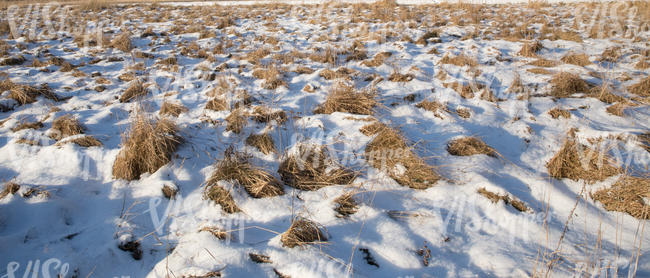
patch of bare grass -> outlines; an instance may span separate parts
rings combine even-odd
[[[572,138],[567,138],[562,147],[547,164],[546,166],[551,177],[558,179],[567,178],[573,180],[583,180],[590,182],[601,181],[609,177],[620,173],[620,169],[611,165],[612,160],[607,154],[599,152],[577,142]]]
[[[562,117],[568,119],[571,117],[571,113],[567,110],[558,108],[559,107],[555,107],[547,112],[548,114],[552,116],[552,118],[557,119],[560,117]]]
[[[537,41],[532,41],[534,42],[525,42],[522,47],[518,53],[518,55],[520,55],[526,57],[537,57],[537,53],[543,49],[543,46],[541,42]]]
[[[650,97],[650,77],[646,77],[646,78],[635,84],[628,87],[627,88],[630,93],[638,95],[644,97]]]
[[[142,111],[137,111],[131,122],[130,130],[123,137],[123,145],[113,165],[113,176],[118,179],[134,180],[139,178],[142,173],[153,173],[163,166],[171,161],[171,157],[182,139],[176,135],[178,129],[173,121],[164,118],[156,120],[148,116]]]
[[[325,235],[321,230],[317,224],[310,220],[303,218],[298,217],[292,221],[291,225],[288,230],[284,232],[281,236],[281,242],[284,247],[293,248],[297,246],[302,246],[327,241],[327,237]]]
[[[493,157],[497,157],[497,152],[493,148],[489,146],[478,137],[465,137],[451,140],[447,146],[447,151],[451,154],[457,156],[468,156],[480,154],[484,154]]]
[[[324,146],[320,146],[301,144],[297,149],[297,153],[290,153],[286,154],[279,167],[278,172],[285,183],[290,186],[301,190],[314,191],[326,186],[339,184],[343,185],[350,184],[356,177],[355,173],[336,163],[331,157],[330,153]]]
[[[121,103],[129,102],[130,101],[137,98],[142,97],[148,94],[148,90],[142,82],[138,80],[134,81],[130,85],[124,92],[119,99]]]
[[[50,136],[52,139],[59,140],[66,137],[74,135],[83,134],[85,129],[78,120],[74,117],[68,114],[56,118],[53,122],[52,127],[53,131]]]
[[[271,136],[267,132],[262,134],[252,134],[245,140],[246,144],[252,146],[256,148],[261,152],[268,155],[269,154],[277,152],[274,141]]]
[[[319,114],[330,114],[336,112],[342,112],[363,115],[371,115],[375,106],[377,105],[374,92],[367,90],[359,92],[354,86],[339,82],[332,87],[326,101],[314,110],[314,113]]]
[[[219,180],[234,181],[245,189],[248,194],[255,198],[261,198],[278,196],[284,194],[283,188],[279,181],[269,173],[259,168],[252,165],[249,161],[249,157],[242,153],[236,152],[229,148],[225,153],[223,159],[216,164],[216,168],[206,183],[211,184],[217,184]]]
[[[550,82],[552,84],[552,88],[550,93],[553,97],[562,98],[570,97],[574,94],[581,93],[588,93],[590,88],[589,84],[581,78],[576,74],[564,72],[561,72],[555,75],[554,75]]]
[[[448,54],[443,57],[440,61],[440,63],[445,64],[452,64],[460,67],[467,66],[474,67],[478,65],[478,61],[474,58],[472,58],[462,53],[456,56],[452,56]]]
[[[161,106],[159,113],[161,115],[166,115],[170,116],[177,117],[182,113],[188,112],[190,110],[181,104],[165,101]]]
[[[335,206],[334,210],[337,212],[337,217],[344,218],[357,212],[359,206],[357,201],[355,199],[353,193],[349,192],[341,195],[334,200]]]
[[[644,201],[644,198],[650,198],[650,179],[638,177],[627,176],[620,179],[609,188],[599,190],[591,194],[591,197],[595,200],[603,204],[606,210],[624,212],[638,219],[650,219],[650,205]]]

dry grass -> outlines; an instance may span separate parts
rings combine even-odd
[[[646,78],[635,84],[628,87],[627,88],[630,93],[638,95],[644,97],[650,97],[650,77],[646,77]]]
[[[471,117],[471,110],[468,108],[462,108],[460,107],[456,109],[456,113],[458,116],[462,118],[466,118],[466,119]]]
[[[204,198],[213,201],[217,204],[221,206],[222,210],[227,213],[236,213],[241,211],[235,202],[231,195],[229,191],[223,188],[216,183],[214,184],[208,184],[204,192]]]
[[[596,98],[605,103],[610,104],[617,102],[624,102],[627,100],[623,97],[612,93],[609,85],[605,83],[599,86],[595,87],[590,90],[590,92],[589,96],[592,97]]]
[[[136,111],[136,115],[132,119],[130,128],[127,134],[123,138],[123,145],[113,165],[113,176],[118,179],[134,180],[139,178],[142,173],[153,173],[163,166],[171,161],[171,157],[174,152],[181,141],[180,137],[176,136],[177,130],[175,123],[165,118],[156,120],[148,116],[142,111]]]
[[[312,53],[309,57],[310,60],[321,63],[325,63],[335,65],[337,64],[338,60],[339,51],[333,48],[329,47],[327,49],[320,51]]]
[[[409,73],[405,74],[400,73],[396,71],[395,70],[388,78],[388,80],[392,82],[408,82],[414,79],[415,77],[415,75]]]
[[[543,45],[539,41],[536,41],[532,42],[525,42],[522,47],[518,53],[518,55],[520,55],[526,57],[537,57],[537,53],[543,49]]]
[[[122,103],[128,102],[136,98],[142,97],[148,94],[148,90],[147,89],[141,81],[137,80],[133,82],[130,85],[124,92],[121,96],[119,100]]]
[[[524,212],[528,210],[528,208],[525,204],[524,202],[511,198],[508,194],[502,195],[489,191],[484,188],[480,188],[477,192],[488,199],[493,203],[497,203],[501,200],[503,200],[506,205],[510,205],[514,207],[516,209],[521,212]]]
[[[416,108],[421,108],[434,113],[435,116],[439,118],[443,118],[441,113],[439,112],[449,112],[445,105],[440,103],[436,101],[432,101],[424,100],[414,106],[418,107]]]
[[[259,123],[269,123],[273,121],[280,125],[287,121],[287,116],[285,112],[281,110],[279,111],[274,111],[267,107],[263,106],[256,106],[253,111],[252,116],[253,120]]]
[[[223,159],[216,164],[216,169],[211,175],[207,182],[210,186],[216,184],[219,180],[235,181],[247,191],[249,195],[255,198],[260,198],[277,196],[285,194],[283,188],[279,181],[269,173],[250,164],[249,157],[242,153],[234,152],[230,147],[225,153]]]
[[[249,257],[251,260],[252,261],[256,263],[272,263],[272,262],[269,256],[261,254],[249,253]]]
[[[298,146],[298,152],[294,153],[286,154],[284,159],[279,166],[278,172],[285,183],[290,186],[298,189],[310,191],[317,190],[323,187],[337,184],[344,185],[349,184],[356,178],[356,174],[350,170],[346,169],[342,166],[337,164],[332,158],[328,150],[323,146],[303,145]]]
[[[591,194],[593,199],[602,203],[606,210],[623,212],[627,213],[636,218],[643,219],[650,219],[650,204],[647,204],[644,198],[650,198],[650,179],[646,178],[626,176],[618,180],[612,187],[603,189]]]
[[[560,63],[554,60],[550,60],[541,58],[538,59],[528,64],[530,65],[540,67],[554,67],[558,65]]]
[[[549,83],[553,85],[550,93],[553,97],[562,98],[570,97],[574,94],[579,93],[588,93],[590,88],[589,84],[577,75],[572,73],[562,72],[555,74]]]
[[[374,92],[366,90],[358,92],[354,86],[346,84],[342,82],[337,82],[331,89],[326,101],[314,110],[314,113],[319,114],[330,114],[336,112],[342,112],[363,115],[371,115],[375,106],[377,105]]]
[[[199,232],[207,232],[211,234],[218,239],[222,240],[226,240],[230,238],[230,234],[226,231],[221,228],[214,226],[205,226],[200,229]],[[211,276],[205,276],[208,277],[213,277]]]
[[[111,42],[111,47],[118,49],[124,52],[129,52],[131,51],[133,47],[131,39],[131,34],[127,32],[123,33],[122,33],[114,38]]]
[[[621,56],[621,48],[617,46],[618,47],[611,47],[604,50],[599,59],[600,62],[605,62],[614,63],[618,61],[618,60]]]
[[[217,111],[223,111],[228,110],[228,106],[225,100],[221,98],[215,97],[208,101],[205,106],[205,109]]]
[[[225,119],[227,123],[226,127],[226,131],[231,131],[237,134],[241,133],[242,129],[244,128],[247,123],[247,116],[245,112],[244,112],[242,108],[237,108],[232,110],[230,114]]]
[[[572,137],[565,140],[563,146],[546,165],[549,173],[551,177],[558,179],[568,178],[574,180],[584,180],[588,182],[602,181],[606,178],[620,173],[620,169],[609,164],[612,160],[607,154],[598,152],[577,142]]]
[[[567,54],[561,58],[561,61],[565,63],[570,64],[581,66],[583,67],[592,64],[590,60],[588,55],[584,54],[569,53]]]
[[[3,187],[2,191],[0,191],[0,199],[2,199],[7,196],[11,194],[13,195],[13,194],[17,193],[20,188],[20,185],[14,182],[11,182],[11,181],[4,184]]]
[[[0,66],[14,66],[23,64],[26,60],[23,55],[18,55],[20,56],[9,57],[1,60],[0,62]]]
[[[11,129],[12,132],[15,132],[26,129],[39,129],[43,127],[44,126],[42,122],[38,121],[36,122],[23,122],[12,128]]]
[[[52,139],[59,140],[66,137],[74,135],[83,134],[85,129],[78,120],[74,117],[70,115],[63,115],[54,120],[52,125],[52,129],[55,130],[50,136]]]
[[[635,69],[639,69],[642,70],[650,68],[650,62],[642,60],[635,64]]]
[[[395,130],[381,123],[375,123],[368,126],[364,127],[362,132],[367,135],[374,132],[374,137],[367,145],[365,151],[366,158],[371,166],[387,172],[391,178],[401,185],[416,189],[425,189],[434,185],[440,178],[433,168],[429,165],[421,158],[415,154],[407,144],[405,139]]]
[[[267,132],[262,134],[252,134],[245,140],[246,144],[252,146],[256,148],[261,152],[268,155],[269,154],[277,152],[274,141],[271,136]]]
[[[624,111],[627,107],[628,109],[628,105],[622,102],[618,102],[620,103],[614,103],[614,104],[609,106],[606,108],[606,112],[612,115],[623,117],[624,115]]]
[[[472,58],[464,54],[460,54],[457,56],[451,56],[447,54],[440,61],[440,63],[445,64],[452,64],[460,67],[465,66],[467,66],[474,67],[478,65],[478,61],[474,58]]]
[[[62,141],[57,143],[56,145],[58,146],[69,143],[73,143],[82,147],[100,147],[104,145],[98,140],[92,136],[87,135],[79,137],[69,140]]]
[[[447,151],[451,154],[457,156],[468,156],[480,154],[484,154],[493,157],[497,157],[497,152],[493,148],[489,146],[479,138],[475,137],[464,137],[450,141],[447,146]]]
[[[424,46],[428,45],[428,43],[430,39],[439,37],[439,32],[436,30],[432,30],[434,31],[429,31],[424,34],[419,38],[417,39],[415,43],[420,45],[424,45]]]
[[[357,201],[355,199],[353,193],[349,192],[337,197],[334,201],[335,205],[336,205],[334,209],[337,213],[337,217],[344,218],[357,212],[359,206]]]
[[[283,74],[276,66],[271,66],[265,69],[258,69],[253,72],[253,76],[259,79],[265,79],[262,85],[263,89],[274,90],[280,86],[287,87],[287,83],[283,79]]]
[[[283,246],[286,247],[293,248],[297,246],[302,246],[316,243],[320,242],[327,241],[325,234],[321,230],[316,223],[304,218],[297,218],[292,221],[291,225],[288,230],[284,232],[281,236],[281,241]]]
[[[159,113],[161,115],[167,115],[175,117],[177,117],[182,113],[188,112],[190,110],[181,104],[165,101],[161,106]]]
[[[640,144],[646,151],[650,152],[650,132],[645,132],[647,133],[637,135],[637,138]]]
[[[21,105],[29,104],[36,101],[36,97],[41,96],[58,102],[64,99],[57,96],[47,84],[43,84],[38,87],[27,85],[18,84],[14,83],[8,79],[0,81],[0,91],[4,91],[9,90],[10,92],[8,98],[12,99],[16,101]]]
[[[568,119],[571,117],[571,113],[567,110],[561,109],[557,107],[548,111],[547,113],[553,117],[551,118],[557,119],[560,117],[562,117]]]
[[[385,62],[385,60],[392,56],[392,52],[381,52],[377,54],[370,60],[363,61],[362,64],[368,67],[377,67],[381,65]]]

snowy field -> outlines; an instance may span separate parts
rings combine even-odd
[[[458,2],[430,5],[408,0],[376,3],[252,2],[135,4],[111,6],[97,2],[73,6],[10,6],[0,11],[0,277],[566,277],[650,277],[650,136],[650,2],[524,3],[470,5]]]

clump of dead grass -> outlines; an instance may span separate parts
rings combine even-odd
[[[130,85],[124,92],[119,99],[121,103],[129,102],[130,101],[136,98],[144,96],[149,93],[143,82],[137,80],[133,82]]]
[[[11,129],[12,132],[15,132],[26,129],[39,129],[43,127],[44,126],[42,122],[38,121],[34,122],[22,122],[16,126],[12,128]]]
[[[216,164],[216,168],[206,183],[211,184],[217,184],[219,180],[235,181],[247,191],[249,195],[255,198],[260,198],[277,196],[285,194],[282,186],[278,180],[270,174],[263,170],[252,165],[249,161],[249,157],[242,153],[236,152],[229,148],[225,153],[223,159]]]
[[[534,42],[525,42],[522,47],[518,53],[520,55],[526,57],[537,57],[537,53],[543,49],[543,46],[541,42],[537,41],[532,41]]]
[[[573,53],[569,53],[567,54],[561,58],[561,61],[565,63],[570,64],[581,66],[583,67],[591,64],[591,62],[588,55],[582,53],[580,54]]]
[[[274,111],[269,108],[265,106],[256,106],[253,111],[252,116],[253,120],[259,123],[268,123],[275,120],[277,124],[282,124],[288,120],[287,116],[285,112],[281,110],[279,111]]]
[[[516,209],[521,212],[525,212],[529,209],[525,204],[524,202],[512,198],[507,194],[502,195],[489,191],[483,187],[483,188],[478,189],[478,193],[483,196],[490,200],[493,203],[498,203],[501,199],[506,205],[510,205],[512,206]]]
[[[68,140],[62,141],[57,143],[56,145],[60,145],[64,144],[71,143],[78,145],[82,147],[100,147],[104,145],[98,140],[92,136],[88,135],[84,135],[84,136],[79,137]]]
[[[553,97],[562,98],[570,97],[574,94],[579,93],[588,93],[590,87],[588,83],[576,74],[564,72],[560,72],[554,76],[550,81],[550,84],[552,84],[551,92],[550,93]]]
[[[274,141],[271,136],[267,132],[262,134],[252,134],[245,140],[246,144],[252,146],[256,148],[261,152],[268,155],[269,154],[277,152]]]
[[[217,111],[221,111],[228,110],[228,106],[225,100],[221,98],[215,97],[208,101],[205,106],[205,109]]]
[[[190,110],[181,104],[165,101],[161,106],[159,113],[161,115],[167,115],[175,117],[177,117],[182,113],[188,112]]]
[[[253,73],[253,76],[259,79],[264,79],[264,83],[262,85],[263,89],[273,90],[281,86],[287,87],[287,83],[283,79],[283,74],[278,68],[274,66],[267,67],[269,68],[255,70]]]
[[[646,78],[635,84],[628,87],[627,86],[628,92],[644,97],[650,97],[650,77],[646,77]]]
[[[29,104],[35,102],[36,102],[36,97],[41,96],[58,102],[64,99],[57,96],[47,84],[42,84],[38,87],[33,86],[29,85],[17,84],[8,79],[4,80],[0,81],[0,91],[4,91],[9,90],[10,92],[8,98],[12,99],[16,101],[21,105]]]
[[[385,62],[385,60],[392,56],[392,52],[380,52],[375,55],[371,60],[366,60],[362,62],[362,64],[368,67],[377,67],[381,65]]]
[[[624,212],[638,219],[650,219],[650,205],[644,201],[644,198],[650,198],[650,179],[638,177],[627,176],[620,179],[609,188],[599,190],[590,195],[593,199],[602,203],[606,210]]]
[[[606,178],[620,173],[620,169],[611,165],[612,160],[607,154],[596,151],[578,142],[573,138],[567,138],[564,143],[562,148],[556,153],[546,166],[551,177],[558,179],[568,178],[574,180],[584,180],[588,182],[602,181]]]
[[[456,56],[445,55],[440,61],[440,63],[445,64],[452,64],[460,67],[465,66],[467,66],[474,67],[478,65],[478,61],[474,58],[472,58],[462,53]]]
[[[284,232],[281,236],[281,242],[284,247],[293,248],[297,246],[301,246],[318,243],[319,242],[327,241],[327,237],[325,235],[321,230],[317,224],[310,220],[304,218],[298,217],[292,221],[291,225],[288,230]]]
[[[215,183],[216,184],[208,184],[204,192],[204,198],[213,201],[217,204],[221,206],[222,210],[227,213],[236,213],[242,210],[238,207],[229,191]]]
[[[421,108],[431,112],[434,113],[435,116],[439,118],[443,118],[441,112],[449,112],[449,111],[445,105],[436,101],[432,101],[424,100],[414,106],[418,107],[416,108]]]
[[[51,133],[50,137],[55,140],[59,140],[65,137],[74,135],[83,134],[85,130],[83,126],[76,118],[68,114],[56,118],[53,122],[52,129],[55,131]]]
[[[362,132],[367,135],[374,135],[374,137],[367,145],[365,151],[366,158],[371,166],[387,172],[391,178],[401,185],[416,189],[425,189],[434,185],[440,178],[433,168],[429,165],[421,158],[415,154],[407,144],[405,139],[395,130],[381,123],[374,123],[363,128]]]
[[[342,112],[363,115],[371,115],[374,108],[377,104],[374,93],[369,90],[358,92],[354,86],[346,84],[342,82],[337,82],[331,89],[326,101],[314,110],[314,113],[319,114],[330,114],[336,112]]]
[[[199,232],[207,232],[211,234],[215,237],[221,240],[226,240],[230,238],[230,234],[228,232],[221,228],[214,226],[206,226],[199,229]],[[205,277],[214,277],[212,276],[202,276]],[[218,277],[220,276],[215,276]]]
[[[113,176],[118,179],[134,180],[139,178],[142,173],[153,173],[163,166],[171,161],[171,157],[180,143],[182,139],[176,135],[177,131],[176,124],[172,121],[164,118],[157,120],[148,116],[142,111],[136,111],[136,115],[133,117],[129,131],[123,137],[122,149],[118,154],[113,166]]]
[[[344,185],[349,184],[356,178],[356,174],[352,171],[343,167],[334,161],[326,147],[320,146],[301,144],[297,149],[297,153],[290,153],[286,154],[284,159],[281,163],[278,170],[282,180],[288,185],[297,189],[310,191],[317,190],[323,187],[338,184]]]
[[[414,79],[415,77],[416,76],[410,73],[404,74],[403,74],[399,72],[395,71],[388,77],[388,80],[392,82],[408,82]]]
[[[489,146],[478,137],[465,137],[451,140],[447,146],[447,151],[451,154],[457,156],[468,156],[480,154],[484,154],[493,157],[497,157],[497,152],[493,148]]]
[[[118,49],[124,52],[129,52],[131,51],[133,47],[131,39],[131,34],[127,32],[124,32],[114,38],[111,42],[111,47]]]
[[[357,201],[356,201],[352,192],[348,192],[341,195],[334,200],[335,206],[334,210],[337,212],[337,217],[344,218],[357,212],[359,206]]]
[[[247,123],[247,116],[245,112],[244,112],[242,108],[237,108],[232,110],[230,114],[225,119],[227,123],[226,127],[226,131],[231,131],[237,134],[241,133],[242,129],[244,128]]]
[[[560,117],[562,117],[568,119],[571,117],[571,113],[567,110],[558,108],[559,107],[555,107],[547,112],[548,114],[552,116],[552,118],[557,119]]]
[[[0,199],[1,199],[11,194],[13,195],[14,194],[18,192],[20,188],[20,185],[12,181],[11,181],[4,184],[2,191],[0,191]]]

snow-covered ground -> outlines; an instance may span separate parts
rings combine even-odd
[[[625,4],[565,4],[535,8],[523,5],[484,6],[477,25],[471,12],[452,6],[313,5],[229,5],[243,2],[220,2],[227,7],[180,2],[169,5],[129,5],[83,12],[52,10],[54,21],[41,25],[12,9],[1,11],[9,24],[0,35],[0,61],[22,56],[25,62],[0,66],[0,78],[31,86],[47,83],[61,101],[40,97],[24,106],[10,97],[12,88],[0,93],[0,103],[7,111],[0,112],[0,180],[21,186],[0,199],[0,276],[25,277],[31,272],[72,277],[213,277],[328,277],[505,277],[650,276],[650,228],[647,222],[623,212],[609,211],[590,194],[613,185],[624,175],[618,174],[594,183],[550,177],[547,165],[570,134],[583,144],[604,150],[629,175],[647,178],[650,153],[640,138],[650,130],[649,92],[632,93],[630,87],[649,77],[648,16]],[[307,192],[283,184],[285,195],[255,199],[233,181],[220,181],[218,185],[228,189],[241,212],[227,213],[204,195],[205,183],[228,147],[252,155],[251,163],[280,178],[277,170],[288,151],[306,142],[328,146],[339,163],[359,173],[352,183]],[[173,119],[183,140],[168,164],[131,182],[113,177],[113,166],[138,106],[152,116]],[[443,177],[425,190],[400,185],[385,172],[365,163],[364,150],[374,137],[359,130],[376,120],[398,130],[417,154]],[[318,114],[313,112],[339,82],[376,92],[377,105],[371,116],[345,113]],[[205,109],[215,93],[249,114],[262,106],[286,113],[287,120],[262,123],[248,117],[240,133],[227,129],[229,112]],[[574,73],[593,87],[608,84],[618,100],[605,102],[587,91],[568,97],[553,97],[551,79],[558,74]],[[301,247],[285,248],[280,239],[297,215],[317,223],[329,240]],[[102,146],[84,147],[53,138],[52,122],[62,115],[73,115]],[[449,141],[466,136],[479,137],[499,155],[455,156],[447,151]],[[267,132],[275,142],[277,152],[265,154],[245,143],[248,136]],[[335,199],[351,191],[360,206],[350,217],[337,217]],[[253,73],[274,64],[285,84],[272,89]],[[148,84],[147,96],[127,102],[118,100],[136,78]],[[177,117],[158,115],[163,102],[179,103],[188,108]],[[111,46],[110,40],[127,31],[134,47],[130,53]],[[532,58],[519,53],[532,36],[543,46]],[[96,26],[101,26],[104,46],[92,46],[75,31],[97,40]],[[563,62],[566,54],[587,54],[585,66]],[[218,227],[230,233],[226,240],[200,230],[205,227]],[[491,202],[479,189],[506,196],[509,201]],[[176,198],[170,201],[161,193],[164,185],[179,189]],[[382,51],[393,54],[378,65],[365,64]],[[443,104],[436,113],[419,107],[423,100]],[[327,80],[324,70],[348,69],[337,78]],[[336,50],[336,62],[320,61],[318,55]],[[445,61],[463,55],[476,63],[466,65]],[[249,253],[268,255],[268,263],[254,263]],[[140,256],[119,246],[139,243]],[[553,118],[548,112],[558,107],[570,116]],[[20,123],[41,122],[41,126],[17,130]],[[527,210],[521,213],[509,202],[522,201]],[[390,81],[395,72],[409,77],[403,82]],[[424,33],[435,30],[438,34],[418,44]],[[473,95],[468,97],[456,84],[467,84]],[[69,62],[73,69],[67,72],[55,56]],[[366,56],[353,60],[353,45]],[[617,52],[613,60],[601,59],[606,51]],[[251,97],[250,103],[240,102],[243,90]],[[613,105],[626,107],[617,116]],[[592,36],[594,28],[605,34]],[[162,62],[173,56],[177,62]]]

